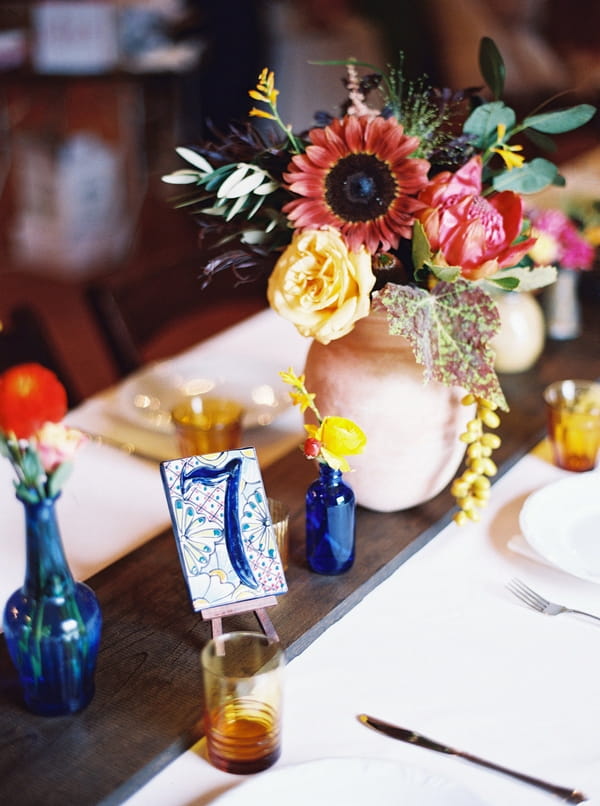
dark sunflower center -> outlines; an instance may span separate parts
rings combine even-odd
[[[340,159],[330,170],[325,181],[325,200],[335,214],[345,221],[368,221],[386,213],[396,196],[396,182],[387,164],[375,156],[368,154],[351,154]]]

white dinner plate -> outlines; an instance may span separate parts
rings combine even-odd
[[[352,758],[331,758],[280,767],[255,776],[219,796],[211,802],[212,806],[256,806],[279,803],[288,806],[365,806],[370,803],[379,806],[396,806],[400,804],[424,806],[485,806],[481,800],[458,784],[440,776],[422,769],[387,760]]]
[[[122,418],[137,426],[170,434],[173,430],[170,415],[170,411],[176,401],[185,396],[204,393],[233,398],[241,403],[245,410],[244,427],[251,427],[267,425],[292,404],[287,390],[277,371],[270,363],[246,359],[242,356],[220,356],[214,359],[190,354],[171,360],[156,362],[131,375],[118,389],[111,409]]]
[[[520,512],[520,527],[523,535],[531,547],[552,564],[573,575],[600,584],[600,472],[591,471],[561,479],[531,494],[526,500]]]

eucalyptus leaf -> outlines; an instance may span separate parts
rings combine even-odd
[[[480,44],[479,55],[479,64],[482,76],[496,99],[502,98],[504,87],[506,71],[503,59],[494,41],[488,37],[483,37]]]
[[[534,129],[529,128],[524,131],[524,135],[538,148],[549,153],[553,153],[557,151],[556,143],[551,138],[540,132]]]
[[[509,171],[502,172],[494,177],[492,182],[494,190],[499,191],[511,190],[518,193],[530,194],[537,192],[554,183],[558,175],[558,169],[553,163],[542,158],[536,158],[531,161]]]
[[[241,239],[242,243],[245,243],[251,245],[258,245],[263,243],[266,239],[266,233],[262,230],[245,230],[242,232]]]
[[[236,200],[227,213],[225,219],[227,222],[231,221],[234,216],[243,209],[244,206],[248,199],[248,196],[240,196]]]
[[[262,183],[264,178],[261,172],[255,171],[257,172],[251,172],[246,176],[236,183],[228,187],[225,195],[230,199],[242,196],[246,196],[256,190]],[[225,182],[219,190],[217,195],[221,195],[223,192],[223,188],[226,184]]]
[[[177,147],[175,150],[178,155],[199,169],[204,173],[212,173],[213,168],[207,160],[201,155],[189,148],[183,147]]]
[[[277,182],[271,180],[266,182],[258,187],[253,191],[255,195],[267,195],[277,190],[279,186]],[[268,175],[265,174],[265,177],[268,178]]]
[[[182,169],[161,177],[162,181],[166,183],[179,185],[186,184],[197,184],[202,177],[197,171],[191,171],[186,169]]]
[[[247,174],[250,166],[244,163],[240,163],[227,178],[223,181],[219,187],[217,194],[218,198],[228,198],[230,192]]]
[[[474,138],[474,145],[483,150],[497,141],[497,131],[499,125],[504,125],[508,132],[515,126],[516,118],[514,111],[501,101],[495,101],[478,106],[470,115],[463,126],[463,133],[469,135]]]
[[[525,118],[522,125],[548,134],[558,134],[570,131],[586,124],[592,118],[596,111],[594,106],[587,104],[581,104],[570,108],[541,114]]]
[[[247,215],[248,220],[252,219],[265,202],[265,197],[260,195]]]

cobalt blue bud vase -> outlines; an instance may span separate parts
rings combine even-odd
[[[306,496],[306,555],[310,569],[320,574],[333,575],[341,574],[353,565],[355,554],[355,498],[353,490],[343,479],[341,471],[333,469],[325,463],[319,463],[319,478],[309,486]]]
[[[21,499],[25,509],[26,535],[26,570],[24,585],[12,594],[4,609],[3,627],[10,657],[18,672],[27,708],[35,713],[47,716],[72,714],[86,707],[94,695],[94,676],[102,622],[100,607],[93,591],[86,584],[74,581],[65,557],[55,511],[56,498],[47,498],[35,503]]]

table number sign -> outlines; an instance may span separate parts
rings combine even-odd
[[[207,614],[227,615],[240,610],[257,609],[274,602],[269,598],[285,593],[287,586],[272,524],[268,503],[256,454],[254,448],[245,448],[213,454],[189,457],[162,462],[160,468],[180,561],[194,610]]]

